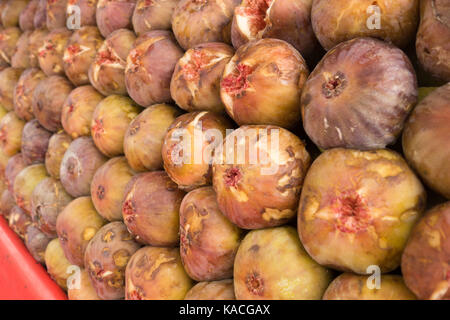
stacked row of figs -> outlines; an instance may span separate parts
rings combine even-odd
[[[0,2],[0,156],[1,188],[0,211],[37,261],[45,265],[52,278],[74,299],[450,299],[450,132],[450,3],[446,0],[357,0],[4,0]]]

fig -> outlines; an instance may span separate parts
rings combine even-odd
[[[135,237],[137,241],[154,246],[167,247],[178,246],[179,242],[179,211],[182,200],[185,193],[177,188],[177,186],[163,170],[138,174],[129,183],[126,188],[123,200],[122,211],[124,221],[129,230]]]
[[[43,264],[45,263],[45,251],[48,244],[52,239],[42,232],[38,227],[33,224],[31,224],[27,227],[24,239],[25,244],[28,250],[37,262]]]
[[[212,187],[204,187],[189,192],[183,199],[180,209],[180,250],[182,262],[186,271],[191,278],[197,281],[207,281],[227,279],[233,277],[233,270],[234,260],[240,243],[242,232],[223,215],[218,206],[215,193]]]
[[[341,42],[360,37],[370,37],[382,39],[404,49],[414,39],[419,19],[419,0],[399,0],[394,3],[390,0],[373,1],[369,0],[355,1],[341,0],[333,1],[332,5],[328,0],[313,0],[311,15],[312,25],[316,36],[323,47],[327,50],[329,50]]]
[[[64,189],[60,181],[53,178],[46,178],[37,185],[33,191],[31,198],[31,205],[32,209],[31,213],[33,221],[43,233],[52,238],[57,237],[56,226],[56,221],[59,214],[73,199]]]
[[[220,95],[228,113],[239,125],[252,124],[271,124],[289,128],[294,127],[300,119],[300,95],[309,72],[306,62],[296,49],[286,42],[276,39],[263,39],[250,42],[240,47],[225,68],[220,84]]]
[[[103,43],[103,39],[98,29],[93,26],[86,26],[74,32],[70,38],[64,51],[63,58],[65,73],[69,79],[75,86],[79,86],[89,84],[88,72],[91,64],[94,61],[97,51]]]
[[[18,40],[16,44],[15,52],[11,58],[11,66],[14,68],[27,68],[31,67],[30,61],[29,46],[29,36],[31,35],[32,31],[24,31],[26,32],[22,33]]]
[[[38,59],[40,67],[44,73],[48,76],[57,75],[64,76],[64,63],[63,59],[64,55],[64,50],[69,41],[69,40],[73,32],[64,28],[59,28],[61,29],[56,29],[48,33],[45,37],[43,43],[39,49],[38,54]]]
[[[47,173],[43,164],[35,164],[27,167],[20,171],[16,178],[14,182],[13,192],[15,201],[17,205],[29,215],[31,215],[31,199],[32,193],[35,187],[43,180],[48,177]]]
[[[6,156],[12,156],[20,152],[21,147],[22,131],[25,125],[25,122],[17,117],[17,115],[12,111],[11,111],[1,119],[0,124],[0,147],[3,151]]]
[[[177,183],[179,187],[184,190],[191,190],[197,187],[211,184],[212,172],[211,168],[212,158],[216,149],[222,142],[226,134],[227,129],[232,128],[232,124],[223,116],[207,111],[195,112],[182,115],[175,119],[175,120],[169,128],[164,140],[162,151],[162,156],[165,170],[173,181]]]
[[[47,271],[59,286],[65,290],[67,290],[67,281],[70,276],[70,269],[72,265],[66,258],[58,237],[49,242],[45,251],[45,255],[44,255]]]
[[[31,0],[27,5],[22,11],[19,16],[19,25],[21,30],[26,31],[31,31],[35,29],[34,24],[34,18],[39,6],[39,0]]]
[[[7,27],[9,28],[0,29],[0,70],[5,69],[11,63],[11,59],[15,51],[21,32],[19,28],[15,27]]]
[[[54,75],[56,76],[51,76],[39,82],[33,94],[32,105],[34,114],[36,118],[43,127],[49,131],[56,132],[62,129],[61,118],[62,107],[67,97],[73,89],[72,85],[65,77]]]
[[[326,55],[315,68],[308,79],[303,90],[301,104],[304,128],[307,134],[319,148],[324,149],[339,147],[367,150],[384,148],[388,145],[393,144],[402,131],[405,120],[416,103],[418,96],[417,80],[411,63],[406,55],[400,49],[379,40],[368,38],[358,38],[340,44]]]
[[[79,281],[75,286],[69,286],[68,291],[68,296],[69,300],[100,300],[91,282],[88,271],[85,269],[81,269]]]
[[[196,284],[189,290],[185,296],[184,300],[235,300],[234,288],[232,279],[227,279],[225,280],[214,281],[206,282],[201,282]]]
[[[131,168],[136,171],[151,171],[158,170],[163,168],[163,164],[161,152],[164,138],[168,128],[180,113],[178,109],[172,106],[165,104],[157,104],[147,108],[131,121],[125,134],[124,143],[124,153]]]
[[[69,146],[72,141],[72,139],[69,135],[62,131],[53,135],[50,139],[48,144],[48,148],[45,157],[45,162],[46,168],[49,174],[56,179],[59,179],[60,175],[60,171],[61,163],[65,153]]]
[[[293,227],[279,227],[262,230],[254,230],[247,234],[243,240],[237,253],[234,266],[234,284],[236,299],[241,300],[316,300],[321,298],[332,278],[331,272],[317,263],[307,254],[299,240],[297,233]]]
[[[127,91],[125,83],[125,74],[126,62],[128,54],[131,49],[136,38],[132,31],[125,29],[118,29],[106,38],[96,55],[94,62],[91,65],[89,71],[89,78],[92,85],[101,93],[106,96],[114,94],[120,94],[125,95]]]
[[[26,231],[28,226],[32,224],[32,221],[30,217],[26,212],[16,205],[11,208],[9,216],[9,227],[22,239],[26,238],[25,237]]]
[[[70,262],[81,267],[84,267],[84,256],[87,245],[97,232],[106,222],[97,212],[93,205],[90,197],[80,197],[67,204],[57,217],[56,222],[56,231],[66,257]]]
[[[96,12],[96,19],[97,25],[102,35],[106,37],[116,30],[124,28],[127,29],[132,29],[132,17],[136,4],[136,0],[98,0]]]
[[[416,106],[406,124],[402,139],[403,145],[403,150],[406,158],[411,165],[418,173],[429,187],[450,199],[450,165],[449,161],[450,153],[450,131],[449,127],[450,113],[450,82],[432,92]]]
[[[81,137],[74,140],[66,151],[62,160],[60,170],[60,180],[65,189],[71,196],[76,197],[90,195],[90,184],[97,169],[108,160],[107,158],[100,153],[95,146],[91,138],[87,137]]]
[[[63,106],[61,119],[64,130],[74,139],[83,136],[90,136],[90,127],[92,120],[92,116],[97,105],[104,97],[93,87],[89,85],[78,87],[73,90],[66,99]]]
[[[171,102],[170,87],[170,82],[176,63],[182,57],[183,52],[176,42],[171,32],[164,30],[154,30],[146,33],[137,39],[135,47],[130,52],[127,58],[127,63],[125,71],[125,80],[127,91],[132,99],[142,106],[148,106],[153,104]]]
[[[34,68],[38,68],[40,67],[39,62],[39,50],[41,47],[45,39],[49,32],[45,29],[34,29],[36,30],[32,31],[30,35],[28,40],[29,46],[28,51],[29,49],[29,56],[30,66]]]
[[[188,276],[184,270],[181,261],[180,254],[177,248],[160,248],[148,246],[140,249],[132,256],[126,268],[125,277],[126,281],[125,296],[126,300],[182,300],[193,285],[192,281]]]
[[[287,223],[295,216],[304,178],[310,164],[311,160],[303,142],[292,133],[279,127],[271,126],[243,126],[227,136],[222,146],[216,150],[213,167],[213,184],[219,206],[224,215],[240,228],[247,229],[256,229],[277,226]]]
[[[8,112],[9,111],[5,109],[1,104],[0,102],[0,121]]]
[[[13,94],[13,98],[14,110],[17,116],[23,120],[28,121],[32,120],[34,117],[32,106],[32,100],[34,91],[40,81],[46,78],[46,76],[40,69],[36,68],[29,68],[24,71],[21,75],[14,89]]]
[[[102,217],[109,221],[122,220],[122,203],[124,196],[126,186],[133,176],[135,174],[128,164],[125,157],[117,157],[109,160],[96,171],[91,184],[91,196],[94,206]]]
[[[33,20],[34,28],[37,29],[46,29],[46,18],[47,14],[46,12],[47,4],[47,0],[39,0],[39,1]]]
[[[371,280],[369,276],[350,274],[352,273],[344,273],[333,280],[325,292],[322,300],[416,300],[416,298],[412,292],[407,288],[401,276],[397,275],[382,275],[380,279],[379,287],[377,288],[374,280]]]
[[[240,0],[180,0],[176,6],[172,16],[172,28],[176,38],[181,47],[186,50],[202,43],[211,42],[220,42],[231,43],[231,38],[230,32],[231,30],[231,22],[233,17],[234,9],[240,2]]]
[[[7,0],[0,0],[0,27],[3,27],[1,19],[1,15],[2,17],[1,12],[3,11],[7,4]]]
[[[12,27],[16,27],[19,26],[19,17],[21,13],[26,7],[29,1],[30,0],[7,0],[5,7],[3,8],[1,13],[2,17],[1,16],[2,23],[4,28]]]
[[[225,108],[220,98],[220,80],[225,67],[234,54],[233,48],[223,43],[205,43],[194,47],[188,50],[178,62],[173,73],[170,85],[171,96],[180,107],[185,110],[190,112],[195,111],[201,111],[205,110],[220,113],[224,112]]]
[[[101,228],[89,244],[86,250],[85,257],[85,265],[96,293],[102,300],[115,300],[124,298],[125,294],[125,270],[128,262],[132,256],[140,247],[127,230],[126,226],[121,222],[116,221],[108,224]]]
[[[14,109],[13,99],[14,93],[14,89],[23,71],[23,69],[9,67],[5,69],[0,72],[0,103],[6,110],[11,111]]]
[[[126,131],[131,121],[138,115],[141,110],[130,98],[118,95],[111,95],[99,102],[94,111],[91,124],[91,134],[94,142],[98,149],[105,155],[109,157],[113,157],[123,154],[123,143]]]
[[[173,12],[179,0],[137,0],[137,1],[132,18],[133,29],[138,36],[152,30],[171,30],[171,20]]]
[[[46,23],[47,29],[51,31],[54,30],[66,27],[66,12],[67,4],[68,0],[47,0],[46,13]]]
[[[28,122],[24,127],[22,134],[22,140],[21,151],[24,162],[27,165],[39,163],[44,163],[46,153],[48,149],[49,141],[52,135],[52,133],[43,128],[36,119],[35,119]]]
[[[360,274],[366,274],[368,266],[377,265],[382,273],[386,273],[399,267],[401,255],[412,228],[421,215],[425,206],[426,193],[420,181],[402,158],[395,152],[388,150],[359,151],[348,149],[332,149],[321,154],[313,163],[305,179],[298,210],[298,229],[301,241],[309,254],[321,265],[344,271],[350,271]]]
[[[440,300],[441,299],[446,300],[450,299],[450,269],[448,263],[450,256],[450,244],[448,240],[450,235],[450,202],[448,202],[437,206],[428,211],[415,227],[412,232],[402,256],[401,267],[405,282],[409,289],[420,299]]]
[[[13,194],[7,189],[2,192],[2,193],[0,197],[0,216],[2,216],[6,219],[9,219],[10,213],[13,207],[16,205],[14,199]]]
[[[96,9],[98,0],[68,0],[66,14],[69,17],[73,12],[71,7],[76,6],[80,9],[80,26],[97,26],[96,19]]]
[[[15,179],[22,169],[23,169],[28,166],[27,165],[22,154],[18,153],[10,158],[7,163],[4,174],[5,176],[5,182],[8,189],[11,193],[13,192],[13,188]]]

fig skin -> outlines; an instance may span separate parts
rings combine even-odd
[[[13,188],[15,179],[22,169],[23,169],[28,166],[27,165],[21,153],[18,153],[10,158],[7,163],[4,174],[5,178],[5,183],[8,189],[12,194],[13,192]]]
[[[84,256],[86,248],[89,242],[106,222],[97,212],[93,205],[90,197],[80,197],[67,204],[57,217],[56,222],[56,231],[66,257],[71,263],[83,267],[84,265]]]
[[[394,3],[389,0],[374,1],[370,0],[365,0],[353,2],[345,0],[337,0],[332,2],[325,0],[314,0],[311,13],[312,26],[317,37],[324,49],[329,50],[341,42],[360,37],[369,37],[378,38],[392,43],[398,47],[404,48],[411,43],[415,36],[419,19],[419,0],[399,0]],[[381,28],[369,28],[370,18],[376,11],[369,13],[369,7],[375,4],[380,8],[380,24]]]
[[[49,32],[45,37],[43,43],[39,49],[38,53],[38,57],[39,65],[43,72],[48,76],[58,75],[63,76],[64,74],[64,59],[63,61],[65,47],[66,47],[73,32],[65,28],[60,28]]]
[[[11,59],[14,53],[17,46],[17,43],[20,37],[21,33],[20,29],[16,27],[7,27],[9,28],[0,29],[0,70],[7,68],[11,63]]]
[[[137,105],[128,97],[117,95],[111,95],[102,100],[96,107],[93,114],[91,125],[91,134],[94,142],[98,149],[105,155],[109,157],[119,156],[119,155],[123,154],[123,143],[126,131],[130,123],[140,112],[141,108]]]
[[[342,43],[327,53],[311,74],[306,83],[302,93],[301,104],[304,128],[308,135],[319,148],[324,149],[340,147],[367,150],[384,148],[388,145],[393,144],[401,133],[405,120],[416,103],[418,98],[418,90],[417,81],[413,67],[407,56],[400,49],[379,40],[368,38],[359,38]]]
[[[279,227],[252,231],[246,235],[241,244],[237,253],[234,266],[234,284],[236,299],[242,300],[316,300],[321,298],[332,278],[331,272],[318,264],[307,254],[299,240],[294,227]]]
[[[30,61],[29,46],[29,36],[31,35],[31,31],[24,31],[26,32],[22,33],[18,40],[16,44],[15,52],[11,58],[11,66],[14,68],[21,68],[25,69],[31,67]]]
[[[19,17],[21,13],[26,7],[29,1],[30,0],[7,0],[6,6],[2,9],[1,15],[1,19],[3,27],[6,28],[11,27],[15,27],[19,26]]]
[[[176,38],[181,47],[186,50],[202,43],[211,42],[220,42],[231,43],[231,38],[230,32],[234,9],[240,2],[240,0],[211,0],[207,1],[187,0],[182,0],[178,2],[172,16],[172,28]]]
[[[96,18],[96,12],[97,4],[98,0],[68,0],[66,14],[66,16],[70,16],[68,15],[73,13],[70,9],[70,6],[78,6],[80,9],[80,19],[81,17],[80,25],[81,27],[88,26],[95,26],[97,25]]]
[[[191,278],[197,281],[205,281],[220,280],[232,278],[234,261],[242,236],[242,230],[235,226],[223,215],[218,206],[215,193],[212,187],[204,187],[189,192],[183,199],[180,209],[180,252],[183,265],[186,271]]]
[[[69,300],[100,300],[92,284],[88,273],[86,269],[82,269],[80,273],[80,279],[79,288],[69,286],[67,294]]]
[[[62,107],[67,97],[74,88],[70,82],[64,77],[55,75],[42,80],[36,87],[33,96],[32,102],[33,112],[36,118],[44,128],[52,132],[56,132],[62,129],[61,119]]]
[[[31,213],[33,221],[43,233],[52,238],[57,237],[56,226],[56,221],[58,216],[62,211],[73,199],[64,189],[60,181],[53,178],[46,178],[39,183],[32,192],[31,201],[31,206],[32,208]]]
[[[60,170],[60,179],[66,191],[73,197],[78,197],[90,195],[90,184],[97,169],[107,161],[107,158],[97,150],[91,138],[87,137],[81,137],[74,140],[66,151],[62,160]]]
[[[46,14],[47,0],[39,0],[39,1],[33,20],[34,27],[36,30],[39,29],[46,29]]]
[[[28,226],[32,224],[32,221],[30,217],[26,212],[16,205],[15,205],[11,208],[9,216],[9,227],[23,240],[25,237],[26,231],[28,227]]]
[[[184,300],[235,300],[234,288],[232,279],[227,279],[225,280],[214,281],[206,282],[202,282],[198,283],[191,288],[187,293]]]
[[[372,289],[368,287],[369,276],[361,275],[357,275],[349,273],[344,273],[333,280],[325,292],[322,300],[415,300],[417,299],[411,291],[406,286],[402,277],[398,275],[382,275],[381,277],[379,289]]]
[[[0,72],[0,104],[8,111],[13,111],[14,107],[13,99],[14,93],[14,89],[24,69],[8,67]]]
[[[303,142],[296,136],[287,130],[273,126],[243,126],[227,136],[222,146],[216,150],[213,167],[213,186],[216,193],[219,206],[224,215],[240,228],[247,229],[255,229],[278,226],[286,223],[295,216],[304,178],[310,164],[311,160]],[[251,154],[261,156],[259,161],[251,161]],[[237,155],[229,154],[233,149],[237,149]],[[262,141],[265,146],[259,144],[258,141]],[[244,161],[239,160],[245,156]]]
[[[3,151],[6,156],[12,156],[20,152],[21,146],[22,132],[25,125],[25,122],[19,118],[17,116],[12,110],[8,114],[3,117],[0,121],[0,147]]]
[[[450,202],[447,202],[430,209],[414,228],[403,253],[401,267],[406,284],[416,295],[420,299],[441,300],[446,300],[450,299],[450,271],[448,265],[450,254],[450,244],[448,240],[450,233]]]
[[[361,151],[346,149],[333,149],[324,152],[314,161],[305,179],[298,210],[298,229],[301,241],[312,258],[322,265],[343,271],[351,271],[358,274],[367,274],[367,268],[372,265],[378,266],[382,273],[390,272],[399,266],[401,255],[412,228],[425,208],[426,193],[420,181],[402,158],[395,152],[388,150]]]
[[[45,255],[44,255],[47,271],[55,282],[62,288],[67,291],[67,280],[71,275],[67,272],[71,269],[69,269],[72,265],[66,258],[62,247],[58,238],[55,238],[49,242],[45,251]]]
[[[94,61],[91,65],[89,71],[89,78],[92,85],[101,93],[106,96],[116,94],[126,95],[127,91],[125,81],[125,74],[126,62],[128,54],[132,48],[136,37],[132,31],[125,29],[118,29],[107,37],[98,51]]]
[[[91,63],[94,61],[97,51],[103,43],[103,39],[98,29],[93,26],[86,26],[74,32],[70,38],[64,51],[63,60],[65,73],[68,78],[75,86],[79,86],[89,84],[88,74]]]
[[[123,200],[122,211],[124,222],[129,230],[140,243],[161,247],[173,247],[179,245],[179,211],[182,200],[185,194],[182,190],[178,189],[177,186],[163,170],[138,174],[129,183],[126,188]]]
[[[19,16],[19,25],[21,30],[26,31],[31,31],[35,29],[34,24],[34,18],[38,8],[39,4],[39,0],[31,0],[27,5],[22,11]]]
[[[225,107],[220,98],[220,80],[226,65],[231,59],[234,54],[233,48],[223,43],[204,43],[188,50],[178,62],[173,73],[170,85],[171,96],[179,107],[189,112],[198,111],[211,111],[221,113],[225,112]]]
[[[93,286],[100,299],[107,300],[115,300],[124,298],[125,294],[125,272],[126,266],[131,257],[140,247],[138,243],[134,241],[132,236],[127,230],[126,226],[121,222],[116,221],[106,225],[99,230],[87,247],[84,259],[86,268],[88,272]]]
[[[170,90],[170,84],[172,75],[176,64],[183,55],[183,50],[179,47],[174,38],[172,32],[164,30],[156,30],[147,32],[136,40],[135,46],[130,52],[127,58],[127,63],[125,71],[125,80],[127,91],[131,98],[141,106],[147,106],[158,103],[168,103],[172,101]]]
[[[17,83],[14,88],[13,96],[14,110],[17,116],[23,120],[28,121],[32,120],[34,117],[32,106],[32,100],[35,88],[36,88],[40,81],[46,78],[46,76],[40,69],[36,68],[29,68],[24,71],[21,75]]]
[[[449,161],[450,153],[450,132],[449,128],[450,112],[450,82],[432,92],[416,106],[406,124],[402,139],[403,145],[403,150],[406,158],[411,165],[418,173],[429,187],[438,192],[450,200],[450,165]]]
[[[193,285],[192,281],[188,276],[183,268],[181,261],[180,254],[177,248],[160,248],[147,246],[138,250],[131,258],[127,266],[125,276],[126,280],[125,297],[126,300],[182,300]],[[145,276],[150,273],[150,276]]]
[[[65,153],[69,146],[72,141],[71,137],[63,131],[62,131],[55,134],[50,138],[47,151],[45,155],[45,165],[48,172],[53,178],[58,179],[60,178],[60,171],[61,163]]]
[[[25,124],[22,134],[21,153],[25,164],[28,165],[42,163],[44,163],[45,159],[45,155],[48,149],[49,141],[52,135],[52,133],[42,127],[36,119],[33,119]]]
[[[110,221],[122,220],[122,203],[126,187],[128,183],[134,175],[134,172],[128,164],[125,157],[117,157],[109,160],[96,171],[91,184],[91,198],[96,209],[103,218]]]
[[[133,29],[138,36],[152,30],[171,30],[172,25],[171,20],[173,12],[179,0],[137,0],[136,6],[133,13],[132,19]]]
[[[96,19],[97,25],[103,37],[107,37],[113,32],[119,29],[125,28],[126,29],[132,29],[132,17],[135,7],[137,0],[98,0],[97,4],[96,15]]]
[[[43,233],[38,227],[33,224],[31,224],[27,227],[24,239],[25,244],[28,250],[37,262],[43,264],[45,263],[45,251],[48,244],[52,239]]]
[[[14,199],[13,194],[7,189],[2,192],[0,199],[0,215],[4,217],[5,219],[9,219],[10,213],[13,207],[16,205]]]
[[[161,152],[164,138],[169,127],[172,124],[176,117],[180,115],[180,110],[172,106],[165,104],[157,104],[147,108],[136,117],[129,125],[125,134],[124,143],[124,153],[131,168],[138,172],[159,170],[163,168],[163,162]]]
[[[31,215],[31,201],[32,193],[36,186],[43,180],[48,177],[47,173],[43,164],[35,164],[27,167],[22,170],[16,177],[14,183],[13,192],[16,203],[26,214]]]
[[[188,191],[195,189],[195,188],[211,184],[212,174],[211,163],[215,151],[223,141],[228,129],[234,127],[226,118],[213,112],[203,111],[184,114],[175,119],[175,120],[169,128],[165,137],[162,152],[162,156],[165,170],[173,181],[178,184],[178,188]],[[190,141],[190,145],[186,145],[186,141]],[[184,150],[190,147],[192,150]]]
[[[259,124],[270,124],[288,128],[295,127],[301,118],[300,106],[300,95],[309,73],[305,60],[296,49],[286,42],[278,39],[262,39],[250,42],[240,47],[225,68],[220,85],[220,95],[228,113],[238,125]]]
[[[39,61],[39,50],[41,47],[45,39],[49,32],[45,29],[35,29],[30,35],[28,40],[29,46],[28,51],[29,49],[29,56],[30,66],[34,68],[40,68]]]
[[[46,23],[47,29],[51,31],[54,30],[66,27],[66,9],[68,0],[48,0],[46,7]]]
[[[90,127],[92,120],[92,118],[95,108],[99,102],[105,98],[105,97],[98,92],[95,88],[89,85],[78,87],[71,92],[65,101],[62,110],[61,120],[64,130],[74,139],[83,136],[91,136]]]

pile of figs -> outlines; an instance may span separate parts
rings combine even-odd
[[[379,300],[450,299],[450,2],[446,0],[53,0],[0,0],[0,214],[25,244],[33,258],[45,267],[51,277],[73,300],[249,300]]]

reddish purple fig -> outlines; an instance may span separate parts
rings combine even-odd
[[[73,32],[64,28],[60,28],[52,31],[47,34],[38,52],[38,58],[40,67],[44,72],[47,76],[58,75],[64,75],[64,63],[63,58],[64,54],[64,50]]]
[[[171,21],[173,12],[179,0],[137,0],[132,19],[133,26],[135,33],[139,36],[151,30],[170,30],[172,26]]]
[[[39,0],[39,2],[33,20],[33,24],[35,29],[46,29],[46,14],[47,0]]]
[[[45,39],[49,32],[45,29],[35,29],[30,35],[28,40],[29,44],[29,54],[30,66],[34,68],[38,68],[40,67],[39,62],[39,50],[41,47]]]
[[[21,34],[20,28],[15,27],[9,27],[4,29],[0,29],[0,71],[7,67],[11,64],[11,59],[16,49],[17,43]]]
[[[1,195],[0,198],[0,216],[2,216],[6,219],[9,219],[10,213],[12,208],[16,205],[15,203],[13,194],[8,190],[4,190]]]
[[[22,154],[23,153],[18,153],[9,159],[5,168],[5,183],[8,189],[12,194],[13,192],[14,182],[16,177],[20,172],[23,169],[28,165],[25,160]]]
[[[36,186],[43,180],[48,177],[47,173],[43,164],[35,164],[27,167],[22,170],[16,177],[14,184],[13,190],[14,198],[18,207],[25,211],[27,214],[31,216],[31,199],[32,193]]]
[[[137,0],[98,0],[96,12],[96,19],[97,25],[100,31],[104,37],[108,37],[111,33],[119,29],[125,28],[126,29],[132,29],[132,17],[135,7]]]
[[[46,78],[46,76],[40,69],[36,68],[29,68],[24,71],[21,75],[14,89],[13,99],[14,105],[14,110],[17,116],[25,121],[29,121],[33,119],[34,115],[32,107],[32,100],[35,88],[36,88],[40,81]]]
[[[16,205],[11,208],[9,216],[9,226],[19,237],[23,239],[25,238],[25,234],[28,226],[32,224],[32,221],[29,215],[22,209]]]
[[[27,165],[39,163],[44,163],[46,153],[48,148],[49,140],[52,135],[52,133],[43,128],[36,119],[27,122],[25,126],[22,133],[22,140],[21,151],[24,163],[28,164]]]
[[[24,69],[20,69],[9,67],[0,72],[0,105],[4,107],[6,110],[11,111],[14,109],[13,97],[14,95],[14,89]]]
[[[65,132],[61,131],[53,135],[50,139],[48,143],[48,148],[45,157],[45,165],[48,172],[52,178],[59,179],[60,175],[60,171],[61,163],[65,153],[73,139]]]
[[[26,123],[17,116],[12,110],[0,120],[0,147],[5,155],[12,156],[20,152],[21,146],[22,136],[22,132]]]
[[[80,11],[80,27],[87,26],[97,26],[96,19],[96,9],[98,0],[68,0],[66,13],[67,17],[68,17],[74,13],[72,8],[76,5]]]
[[[7,0],[6,3],[5,7],[3,8],[1,12],[1,16],[2,24],[4,28],[12,27],[16,27],[19,26],[19,18],[21,13],[26,7],[29,1],[30,0]]]
[[[86,269],[82,269],[80,275],[79,283],[76,283],[79,285],[69,286],[67,295],[68,295],[69,300],[100,300],[91,282],[88,271]]]
[[[20,14],[19,19],[19,25],[21,30],[26,31],[31,31],[35,29],[34,22],[34,18],[36,13],[38,9],[39,3],[40,0],[31,0],[27,5],[22,11]]]
[[[59,286],[65,290],[67,290],[67,281],[70,276],[70,271],[73,266],[67,259],[61,246],[59,239],[57,237],[48,243],[45,253],[45,263],[47,271]]]
[[[66,27],[66,9],[68,0],[47,0],[46,13],[46,23],[47,29],[51,31],[57,29]]]
[[[23,69],[31,67],[30,59],[29,46],[29,38],[32,32],[33,31],[24,31],[26,32],[22,33],[16,44],[16,48],[14,53],[12,57],[11,58],[11,66],[14,68],[23,68]]]
[[[31,223],[27,228],[24,237],[24,241],[27,248],[35,260],[39,263],[44,264],[45,262],[45,251],[48,244],[52,239],[42,232],[38,227]]]
[[[187,293],[184,300],[235,300],[234,287],[233,283],[233,279],[228,279],[224,280],[205,282],[200,282],[193,286]]]

